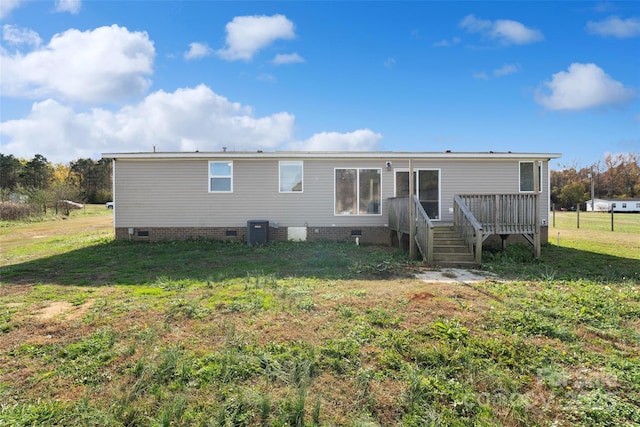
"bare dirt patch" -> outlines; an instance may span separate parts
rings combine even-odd
[[[412,301],[427,301],[435,297],[434,296],[434,295],[428,292],[424,291],[413,294],[408,298]]]
[[[53,302],[46,307],[36,312],[35,316],[39,320],[48,320],[58,316],[64,315],[65,319],[69,320],[73,320],[81,318],[93,304],[94,300],[89,300],[81,305],[77,306],[65,301],[57,301]]]
[[[0,297],[14,296],[21,295],[25,295],[29,293],[32,288],[31,284],[5,284],[0,287]]]

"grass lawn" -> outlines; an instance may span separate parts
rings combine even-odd
[[[570,213],[560,214],[539,260],[531,260],[529,248],[511,245],[506,252],[486,253],[483,267],[508,279],[475,283],[425,283],[412,277],[422,266],[392,248],[346,244],[274,243],[264,247],[202,241],[158,243],[114,242],[110,211],[95,206],[83,212],[73,212],[70,219],[0,226],[0,426],[64,425],[155,426],[394,426],[509,426],[640,425],[640,214],[629,230],[611,231],[572,227]]]

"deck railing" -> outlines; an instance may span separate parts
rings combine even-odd
[[[453,207],[454,226],[460,236],[469,246],[470,251],[474,253],[475,262],[480,265],[482,256],[482,244],[486,236],[494,234],[500,235],[521,234],[534,244],[536,251],[536,256],[539,256],[539,246],[534,238],[540,234],[539,228],[538,195],[534,194],[500,194],[496,195],[455,195]],[[425,261],[431,263],[433,259],[433,234],[434,224],[424,210],[417,196],[392,198],[388,199],[389,213],[389,228],[409,235],[413,234]],[[409,216],[410,200],[414,205],[415,218],[414,224],[410,224]],[[414,233],[410,233],[412,226]]]
[[[481,225],[485,235],[492,234],[504,235],[511,234],[534,234],[539,232],[538,209],[538,194],[493,194],[491,195],[459,195],[462,204],[466,205]]]
[[[424,261],[430,264],[433,263],[434,253],[433,247],[434,225],[424,209],[417,196],[415,194],[412,199],[415,207],[415,236],[416,242],[423,256]]]
[[[433,231],[434,225],[422,206],[415,194],[411,199],[407,196],[388,199],[389,215],[389,228],[410,235],[410,227],[413,226],[414,234],[414,238],[425,261],[429,263],[433,262]],[[410,216],[409,212],[410,206],[410,199],[414,205],[415,218],[414,225],[410,224]]]
[[[477,264],[481,264],[482,256],[483,228],[481,224],[476,218],[467,205],[461,196],[457,195],[454,198],[454,227],[458,232],[459,235],[469,247],[470,252],[474,254],[474,259]]]

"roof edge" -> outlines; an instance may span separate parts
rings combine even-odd
[[[431,159],[553,159],[561,157],[561,153],[534,153],[512,152],[454,152],[450,151],[440,152],[404,152],[382,151],[369,152],[363,151],[347,151],[343,152],[333,151],[321,151],[303,152],[299,151],[247,152],[224,151],[208,152],[139,152],[117,153],[102,153],[102,158],[119,159],[137,159],[141,160],[168,159],[206,159],[211,158],[234,159],[247,159],[258,160],[262,159],[295,158],[320,159]]]

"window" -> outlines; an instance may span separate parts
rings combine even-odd
[[[625,209],[627,208],[627,204],[626,203],[622,203],[622,208]]]
[[[636,208],[640,208],[640,203],[636,203]]]
[[[534,192],[534,162],[521,161],[519,165],[520,165],[520,192]],[[538,162],[538,191],[541,191],[542,177],[542,162]]]
[[[209,161],[209,192],[233,192],[233,162],[223,162]]]
[[[279,191],[282,193],[299,192],[303,191],[303,161],[279,161]]]
[[[380,204],[381,196],[381,169],[335,169],[335,215],[377,215],[381,214],[381,208]]]

